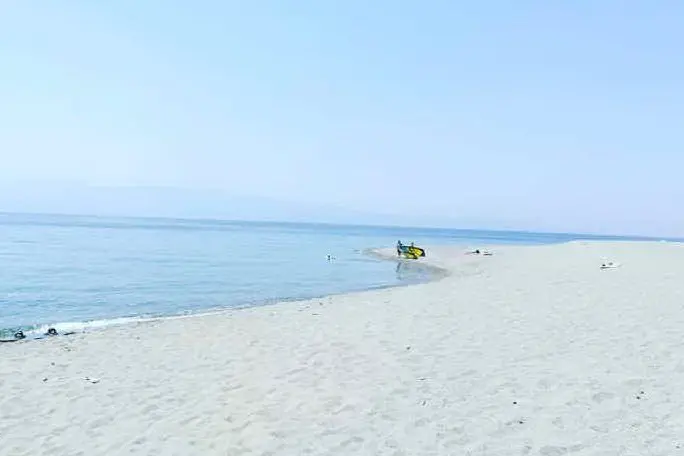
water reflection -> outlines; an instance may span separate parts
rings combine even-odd
[[[434,273],[434,272],[422,264],[409,261],[397,261],[395,270],[397,279],[401,282],[406,283],[420,283],[425,282],[431,279]]]

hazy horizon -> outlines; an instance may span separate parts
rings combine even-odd
[[[345,225],[466,230],[598,235],[655,238],[680,238],[674,235],[650,234],[630,232],[582,231],[543,229],[526,226],[506,225],[500,221],[466,219],[444,215],[437,217],[422,217],[409,214],[371,213],[340,207],[322,206],[261,197],[231,197],[207,190],[144,186],[114,187],[85,186],[72,183],[50,193],[50,199],[41,199],[45,194],[34,194],[32,199],[10,202],[0,194],[0,214],[137,218],[146,218],[259,222],[282,222]],[[83,194],[88,189],[89,198],[69,197],[76,193]],[[55,204],[65,197],[70,204]],[[65,195],[64,190],[74,192]],[[132,198],[138,204],[130,204]]]
[[[282,199],[242,195],[238,196],[227,195],[215,190],[152,186],[130,186],[126,187],[94,186],[72,183],[55,186],[33,188],[33,192],[24,193],[22,197],[3,198],[3,195],[17,195],[16,190],[0,193],[0,212],[17,213],[79,215],[137,217],[193,218],[259,221],[283,221],[401,226],[446,227],[481,228],[473,226],[489,222],[483,221],[452,218],[447,216],[429,217],[412,214],[377,213],[331,205],[295,202]]]
[[[683,199],[684,60],[680,58],[684,4],[668,0],[652,4],[581,0],[560,5],[534,0],[462,4],[437,0],[419,4],[406,1],[283,4],[270,0],[255,3],[203,0],[191,5],[180,1],[95,3],[76,0],[11,2],[0,7],[0,45],[4,82],[0,87],[0,210],[46,208],[51,212],[99,211],[224,216],[229,201],[237,214],[351,221],[410,220],[412,224],[532,231],[643,235],[669,237],[684,236]]]

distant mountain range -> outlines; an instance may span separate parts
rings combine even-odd
[[[684,229],[679,226],[671,226],[666,229],[656,229],[639,222],[619,224],[633,229],[613,230],[606,223],[603,227],[600,219],[594,223],[578,223],[566,230],[562,230],[556,213],[538,217],[532,222],[528,220],[505,220],[504,214],[487,218],[469,217],[462,214],[438,214],[436,209],[420,213],[420,205],[415,204],[405,213],[378,213],[341,207],[333,205],[295,202],[255,196],[233,196],[218,191],[169,187],[138,186],[120,187],[62,183],[9,184],[0,181],[0,212],[78,215],[148,217],[260,221],[303,222],[341,224],[497,230],[558,232],[569,231],[599,234],[615,234],[620,231],[626,235],[651,234],[660,230],[660,236],[679,236]]]
[[[311,222],[380,225],[457,227],[453,221],[432,217],[428,219],[410,214],[378,214],[327,205],[284,201],[263,197],[226,195],[218,191],[162,187],[113,187],[70,184],[48,185],[40,184],[24,185],[0,185],[0,212],[72,214],[111,216],[194,218],[238,220]]]

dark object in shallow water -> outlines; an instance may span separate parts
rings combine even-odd
[[[20,340],[26,339],[28,337],[21,331],[19,331],[14,334],[14,339],[0,339],[0,343],[5,343],[16,342]],[[60,335],[57,331],[55,328],[49,328],[47,332],[42,336],[32,338],[32,340],[39,340],[44,338],[44,336],[56,336]],[[70,332],[65,332],[61,334],[62,336],[66,336],[76,334],[76,332],[72,331]]]
[[[14,339],[2,339],[1,338],[0,343],[6,343],[15,342],[26,338],[25,334],[21,331],[17,331],[14,335]]]

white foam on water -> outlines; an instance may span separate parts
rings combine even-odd
[[[45,336],[49,329],[54,328],[59,335],[67,333],[82,333],[111,327],[165,320],[172,320],[189,318],[197,316],[215,315],[227,311],[225,310],[215,310],[206,312],[167,316],[140,316],[122,317],[107,319],[101,319],[89,321],[73,322],[60,322],[48,324],[42,324],[23,331],[27,338],[35,338]]]

